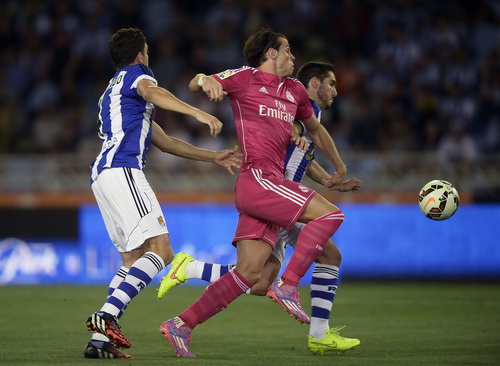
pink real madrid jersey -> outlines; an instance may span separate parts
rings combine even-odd
[[[242,171],[251,168],[261,169],[282,178],[285,162],[285,157],[290,141],[292,126],[295,118],[304,119],[310,118],[313,112],[306,89],[298,80],[287,77],[280,80],[276,74],[267,73],[255,68],[244,66],[238,69],[228,70],[212,76],[222,84],[223,89],[227,92],[233,109],[238,139],[243,156],[243,162]]]

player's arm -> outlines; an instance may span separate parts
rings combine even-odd
[[[190,81],[188,87],[191,92],[196,93],[205,92],[209,98],[213,102],[222,102],[223,98],[228,93],[223,90],[222,84],[213,77],[206,75],[202,73],[199,73]]]
[[[210,127],[211,135],[215,136],[219,134],[222,128],[222,122],[213,116],[180,100],[167,90],[157,86],[150,80],[143,79],[138,82],[137,89],[138,94],[147,101],[163,109],[172,111],[192,116],[202,123],[206,124]]]
[[[299,122],[296,120],[293,125],[291,133],[290,144],[294,144],[302,151],[306,152],[308,148],[308,143],[302,136],[304,129],[303,125]]]
[[[362,181],[360,179],[353,177],[349,179],[345,180],[341,183],[336,185],[333,187],[330,186],[330,181],[331,175],[318,163],[313,159],[308,166],[306,173],[307,176],[316,182],[323,185],[330,190],[335,190],[341,192],[353,191],[354,192],[358,191],[362,185]]]
[[[152,123],[152,128],[151,143],[162,151],[166,153],[193,160],[208,162],[212,162],[227,169],[230,174],[234,175],[233,168],[241,168],[241,154],[237,152],[238,147],[236,146],[231,149],[226,149],[218,152],[199,148],[177,138],[167,135],[161,127],[154,121]]]
[[[328,180],[332,177],[331,176],[321,165],[314,160],[312,160],[309,164],[306,171],[306,175],[314,181],[319,184],[323,184],[323,180]]]
[[[307,119],[303,119],[302,121],[307,129],[309,135],[313,142],[322,150],[325,155],[333,164],[336,170],[329,180],[331,184],[330,188],[335,189],[335,187],[344,181],[346,173],[346,166],[340,156],[333,140],[323,125],[322,126],[313,114]]]

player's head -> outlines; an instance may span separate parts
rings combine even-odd
[[[109,42],[109,49],[113,63],[117,70],[134,63],[137,57],[139,58],[139,62],[148,66],[149,61],[148,52],[148,46],[146,42],[146,38],[140,29],[132,28],[122,28],[113,34]]]
[[[263,27],[247,39],[244,46],[243,52],[249,66],[254,67],[258,67],[269,60],[273,60],[275,63],[276,69],[278,76],[282,77],[291,75],[293,71],[293,66],[294,56],[292,55],[288,41],[283,34],[275,32],[267,27]]]
[[[297,78],[307,89],[311,98],[317,102],[321,109],[329,109],[333,102],[333,98],[337,96],[336,84],[337,84],[334,72],[334,67],[332,64],[323,62],[312,61],[306,63],[300,67],[297,73]]]

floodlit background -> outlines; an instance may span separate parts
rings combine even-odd
[[[362,179],[364,183],[361,193],[330,194],[310,181],[306,181],[346,211],[346,221],[335,238],[344,255],[342,274],[345,278],[452,279],[500,279],[499,224],[500,212],[500,3],[492,0],[470,1],[395,0],[385,1],[255,0],[185,1],[149,0],[96,1],[4,0],[0,4],[0,284],[77,283],[106,284],[120,264],[104,228],[89,187],[88,167],[100,149],[96,120],[97,101],[114,72],[107,49],[108,37],[120,27],[139,27],[145,32],[150,48],[150,64],[160,85],[172,91],[179,98],[219,117],[225,125],[221,137],[211,138],[207,128],[186,117],[156,110],[155,118],[169,134],[209,149],[222,149],[235,144],[235,133],[229,103],[211,104],[205,96],[189,94],[187,83],[198,71],[208,74],[243,65],[242,49],[245,38],[264,24],[288,36],[297,67],[309,60],[329,61],[335,65],[339,94],[331,110],[323,112],[322,121],[331,133],[348,167],[348,174]],[[211,164],[192,162],[163,154],[153,147],[149,154],[146,173],[164,207],[175,251],[184,250],[207,261],[234,262],[236,253],[230,243],[237,218],[231,200],[234,178]],[[417,196],[421,187],[431,179],[446,179],[456,186],[463,202],[455,216],[444,222],[432,222],[418,211]],[[318,160],[331,170],[319,153]]]

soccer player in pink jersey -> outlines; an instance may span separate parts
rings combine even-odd
[[[343,183],[346,173],[346,168],[328,132],[318,121],[312,109],[306,89],[298,80],[289,77],[293,72],[295,59],[285,36],[263,27],[245,42],[244,52],[249,65],[210,76],[198,73],[188,85],[192,92],[205,92],[212,102],[220,102],[226,95],[230,99],[235,119],[237,133],[243,156],[243,163],[235,186],[235,204],[240,216],[233,240],[238,257],[235,269],[208,286],[200,298],[179,315],[163,323],[160,328],[173,347],[179,357],[195,357],[189,350],[192,329],[225,308],[258,281],[261,272],[275,245],[280,226],[289,230],[297,221],[306,223],[298,237],[295,251],[281,278],[271,285],[278,301],[287,311],[301,321],[308,323],[309,318],[300,304],[297,287],[300,280],[321,253],[326,243],[344,221],[344,214],[334,205],[313,190],[297,182],[285,179],[283,172],[286,152],[292,137],[293,122],[297,118],[303,121],[311,139],[332,163],[336,170],[326,185],[332,188]]]
[[[339,332],[345,327],[339,326],[331,328],[329,322],[339,282],[339,269],[342,258],[341,251],[330,238],[316,261],[310,284],[311,310],[309,333],[307,340],[307,347],[312,353],[342,352],[360,345],[360,339],[343,337]],[[321,111],[330,109],[337,94],[337,81],[332,63],[312,61],[302,64],[295,77],[306,87],[316,116],[321,122]],[[191,279],[200,279],[212,283],[234,268],[235,264],[220,264],[203,262],[195,259],[186,253],[181,252],[176,254],[169,272],[163,277],[158,292],[158,298],[163,298],[173,287],[186,282]],[[300,135],[309,143],[305,152],[293,144],[289,145],[284,172],[286,178],[300,183],[305,175],[321,185],[330,179],[330,175],[315,159],[315,145],[309,138],[307,129],[303,129],[301,121],[296,121],[294,126],[300,129]],[[275,296],[274,291],[268,291],[269,286],[276,280],[285,257],[285,247],[296,247],[297,238],[305,224],[297,221],[291,230],[281,229],[273,251],[263,268],[258,281],[247,293],[262,296],[266,295],[274,300]],[[356,191],[362,186],[362,181],[356,178],[351,178],[338,186],[339,192]]]

